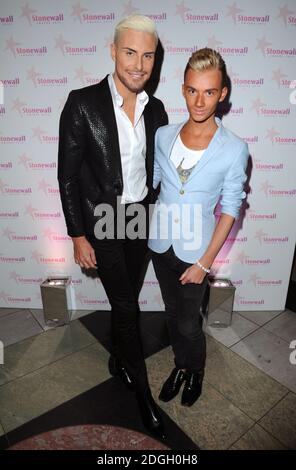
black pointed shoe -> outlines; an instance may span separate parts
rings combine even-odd
[[[115,356],[111,355],[109,359],[109,364],[108,362],[109,370],[110,374],[114,376],[118,376],[122,381],[130,390],[134,390],[134,385],[131,377],[126,369]]]
[[[195,402],[200,396],[202,391],[202,387],[203,373],[197,372],[192,372],[194,373],[187,372],[186,377],[185,383],[181,399],[181,404],[184,406],[188,406],[188,407],[192,406]]]
[[[180,369],[176,368],[174,368],[171,373],[170,375],[163,385],[163,386],[159,395],[159,399],[162,401],[167,402],[174,398],[179,392],[181,386],[185,379],[186,373]]]
[[[162,440],[166,440],[166,435],[162,421],[161,417],[156,404],[150,392],[142,393],[137,391],[136,395],[143,424],[149,432],[152,435],[158,439]]]

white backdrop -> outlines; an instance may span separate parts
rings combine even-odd
[[[278,310],[284,308],[295,241],[296,211],[295,117],[296,87],[296,0],[290,0],[212,0],[208,1],[184,0],[118,0],[61,0],[1,0],[0,9],[0,77],[3,95],[0,107],[0,187],[1,195],[0,218],[0,270],[1,276],[0,303],[2,307],[37,308],[42,307],[39,284],[49,274],[72,275],[72,309],[108,309],[109,305],[99,280],[86,277],[73,262],[71,241],[67,235],[59,198],[57,170],[58,123],[61,110],[70,90],[96,83],[113,69],[109,48],[115,24],[124,16],[136,12],[148,15],[156,21],[164,51],[164,59],[160,81],[156,94],[165,104],[171,123],[185,120],[187,115],[181,92],[183,70],[192,51],[205,45],[218,49],[225,59],[232,82],[231,110],[222,122],[249,143],[252,163],[248,204],[241,220],[235,226],[214,266],[214,272],[221,277],[230,276],[236,287],[235,310]],[[158,310],[163,308],[158,285],[150,264],[140,298],[141,310]]]

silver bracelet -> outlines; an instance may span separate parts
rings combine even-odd
[[[205,268],[199,261],[195,261],[197,262],[195,264],[201,269],[205,272],[209,274],[210,273],[210,269]]]

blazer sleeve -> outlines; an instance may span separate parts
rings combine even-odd
[[[61,201],[66,223],[68,236],[77,237],[85,234],[82,215],[78,181],[80,170],[84,156],[85,148],[85,132],[83,120],[80,108],[77,102],[77,95],[71,91],[61,114],[59,128],[58,170],[58,177]]]
[[[155,154],[154,161],[153,180],[153,187],[155,190],[158,186],[161,180],[161,171],[158,160],[158,156],[159,150],[158,146],[159,134],[159,130],[157,130],[155,136]]]
[[[248,146],[243,141],[243,145],[241,146],[237,156],[234,160],[227,173],[225,177],[223,186],[222,191],[221,208],[221,212],[233,216],[236,220],[239,215],[239,211],[243,200],[246,196],[244,189],[243,191],[244,184],[247,178],[246,171],[249,154]]]

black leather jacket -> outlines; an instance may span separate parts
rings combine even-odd
[[[95,206],[101,202],[112,204],[115,209],[117,196],[121,196],[123,189],[123,184],[118,135],[114,110],[107,78],[106,76],[100,83],[70,92],[68,99],[61,114],[59,137],[58,168],[58,176],[61,199],[66,222],[68,235],[74,237],[85,235],[93,235],[94,227],[97,219],[94,215]],[[146,164],[148,193],[150,202],[154,202],[154,192],[152,187],[153,175],[154,145],[154,135],[158,127],[167,124],[168,119],[162,102],[151,95],[144,111],[144,117],[146,136]]]

